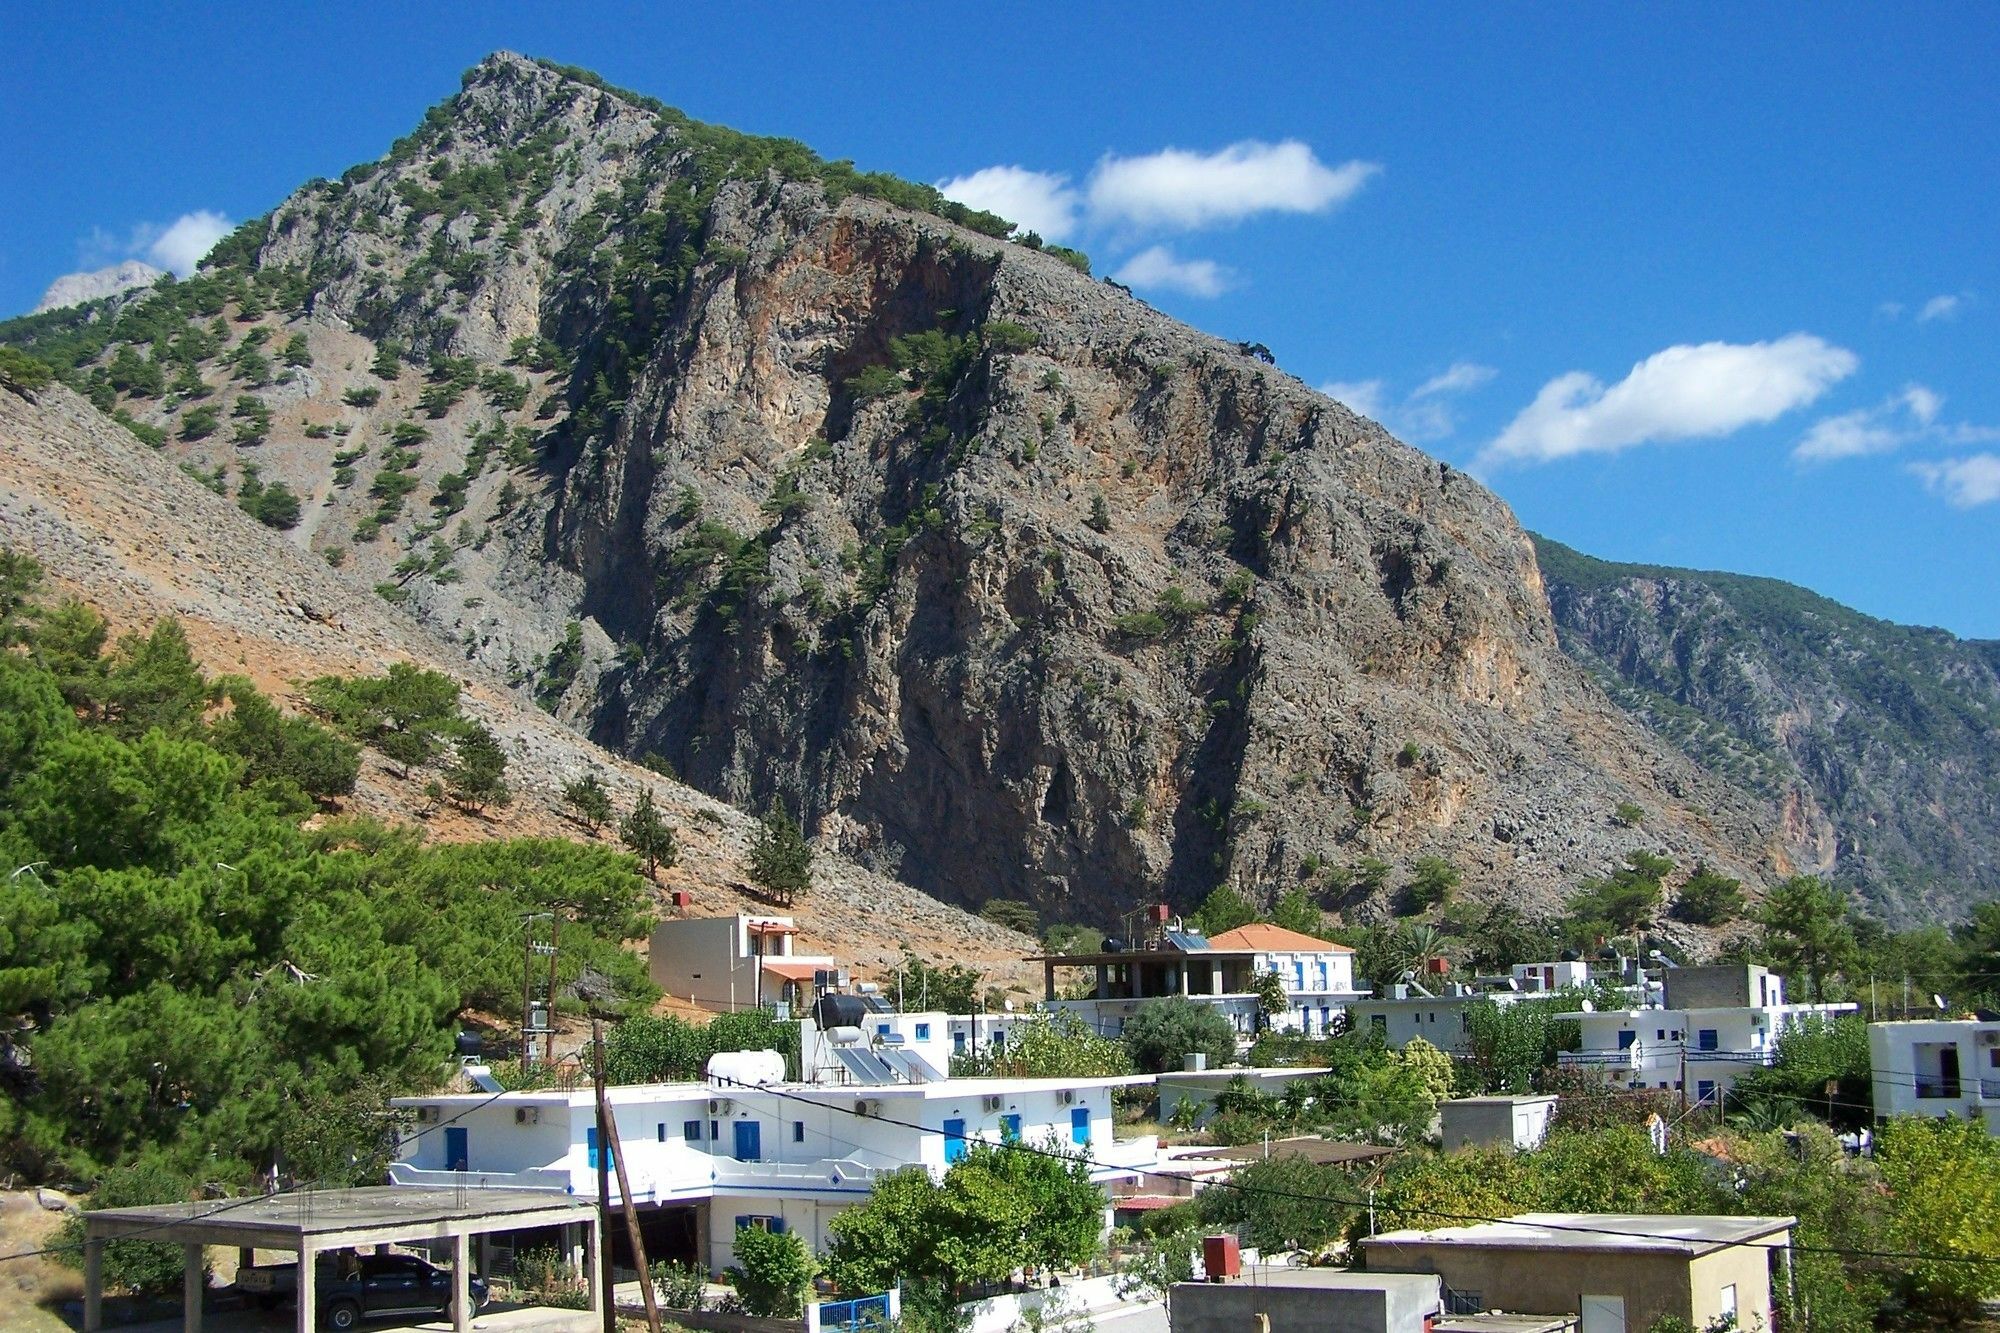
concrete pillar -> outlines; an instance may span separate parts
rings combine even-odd
[[[1107,998],[1108,969],[1104,963],[1097,963],[1094,969],[1095,976],[1094,997],[1101,1000]],[[1050,998],[1055,998],[1052,994]]]
[[[98,1333],[102,1328],[102,1304],[104,1239],[90,1236],[85,1242],[85,1290],[84,1323],[85,1333]]]
[[[189,1333],[201,1332],[205,1289],[205,1247],[197,1243],[185,1243],[184,1248],[184,1278],[183,1287],[184,1329]]]
[[[1044,963],[1046,999],[1052,1001],[1057,998],[1057,991],[1055,979],[1055,964],[1051,961],[1045,960]]]
[[[592,1312],[601,1315],[605,1308],[605,1303],[613,1298],[613,1294],[603,1290],[601,1253],[604,1240],[602,1233],[602,1216],[594,1213],[588,1227],[587,1258],[588,1283],[591,1300],[590,1308]]]
[[[564,1224],[563,1231],[567,1261],[573,1271],[582,1272],[586,1261],[584,1228],[578,1224]]]
[[[317,1300],[316,1283],[317,1253],[310,1242],[302,1242],[298,1255],[296,1286],[296,1333],[315,1333],[317,1322]]]
[[[453,1237],[452,1277],[453,1291],[452,1318],[454,1333],[470,1333],[472,1312],[468,1280],[470,1272],[470,1238],[466,1233],[461,1233]]]

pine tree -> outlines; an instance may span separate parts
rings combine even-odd
[[[811,881],[812,849],[797,824],[781,804],[773,803],[764,818],[750,850],[751,877],[781,903],[789,904],[796,893],[808,889]]]
[[[608,792],[594,772],[590,772],[566,785],[563,791],[563,800],[578,821],[594,834],[599,827],[611,821],[613,812]]]
[[[620,838],[633,852],[644,860],[648,877],[653,877],[660,866],[672,867],[678,860],[678,847],[674,832],[660,814],[649,789],[645,789],[630,815],[619,825]]]

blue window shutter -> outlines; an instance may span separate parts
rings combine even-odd
[[[702,1140],[701,1122],[697,1120],[689,1120],[683,1123],[682,1137],[686,1142],[698,1142]]]
[[[918,1023],[915,1028],[915,1034],[916,1040],[923,1041],[929,1040],[931,1033],[931,1025],[928,1023]]]
[[[748,1229],[751,1227],[753,1219],[748,1215],[737,1215],[735,1219],[736,1230],[740,1231]]]

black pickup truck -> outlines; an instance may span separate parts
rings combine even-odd
[[[395,1315],[448,1313],[452,1297],[452,1274],[410,1254],[320,1256],[316,1265],[315,1290],[319,1326],[336,1330],[352,1330],[366,1320]],[[297,1264],[249,1267],[238,1271],[236,1289],[267,1309],[297,1299]],[[488,1296],[485,1280],[474,1275],[468,1279],[468,1291],[475,1310],[484,1306]]]

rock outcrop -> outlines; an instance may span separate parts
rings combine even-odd
[[[1531,543],[1496,496],[1241,348],[1186,328],[1058,255],[995,238],[993,220],[781,142],[736,136],[559,68],[502,54],[381,161],[306,187],[212,255],[208,274],[236,321],[307,341],[310,361],[259,387],[226,355],[201,360],[203,389],[261,396],[274,420],[254,445],[187,437],[187,400],[131,398],[96,380],[98,398],[168,432],[167,447],[194,468],[284,481],[307,500],[293,537],[408,607],[465,656],[600,741],[743,809],[786,802],[830,845],[951,902],[1027,899],[1052,919],[1115,919],[1155,895],[1189,904],[1223,881],[1269,896],[1302,880],[1365,916],[1387,900],[1356,867],[1441,854],[1462,868],[1473,891],[1541,906],[1640,847],[1762,880],[1778,868],[1775,809],[1697,766],[1628,719],[1560,648]],[[1639,829],[1612,819],[1623,802],[1647,812]]]
[[[77,306],[137,288],[150,286],[163,276],[165,271],[139,260],[129,259],[119,263],[90,271],[66,274],[54,280],[44,293],[31,313],[36,314]]]

